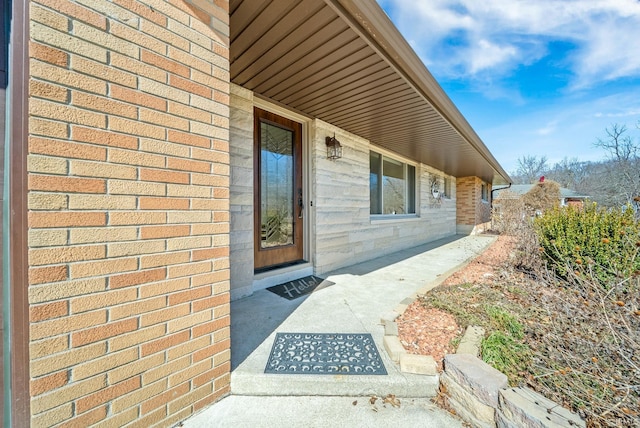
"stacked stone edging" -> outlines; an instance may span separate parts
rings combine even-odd
[[[577,415],[530,389],[521,387],[509,388],[507,377],[502,373],[478,358],[481,342],[486,330],[477,326],[468,326],[455,354],[446,355],[444,361],[444,370],[439,376],[440,390],[448,396],[448,403],[458,416],[475,427],[486,428],[519,428],[586,427],[585,422]],[[395,320],[418,296],[401,301],[395,310],[381,317],[381,322],[385,329],[384,344],[385,349],[392,360],[399,364],[401,372],[433,376],[438,376],[437,367],[434,357],[408,353],[398,338],[398,327]],[[427,396],[436,396],[434,391]]]
[[[508,381],[505,375],[472,355],[466,354],[450,354],[445,356],[445,370],[441,375],[440,380],[442,391],[448,395],[449,405],[465,420],[478,427],[496,427],[495,410],[499,405],[498,398],[500,389],[508,387]]]
[[[441,388],[448,395],[450,407],[463,419],[477,427],[517,428],[586,427],[586,423],[577,415],[530,389],[525,387],[510,388],[506,376],[475,356],[467,354],[451,354],[444,357],[445,370],[440,377]]]

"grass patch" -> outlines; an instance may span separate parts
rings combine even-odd
[[[525,370],[531,361],[531,354],[528,346],[519,340],[509,334],[502,331],[497,330],[492,332],[482,341],[481,348],[482,359],[487,363],[503,373],[508,377],[510,384],[516,384],[521,373]]]
[[[494,306],[487,306],[485,310],[488,316],[493,322],[498,329],[506,332],[515,339],[522,339],[524,336],[524,327],[515,316],[500,307]]]

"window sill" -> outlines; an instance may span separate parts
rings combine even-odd
[[[416,214],[389,214],[387,215],[371,215],[370,220],[371,224],[379,224],[393,222],[407,222],[416,221],[421,218]]]

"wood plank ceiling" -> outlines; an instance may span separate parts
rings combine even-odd
[[[382,18],[387,30],[402,38],[374,1],[324,0],[230,0],[231,81],[262,96],[290,107],[311,117],[318,118],[369,140],[374,144],[436,168],[456,177],[477,176],[488,182],[506,184],[509,177],[420,62],[425,77],[431,79],[439,92],[432,97],[422,88],[418,88],[379,43],[342,4],[364,3]],[[447,119],[446,112],[433,106],[437,94],[458,115]],[[471,138],[462,136],[460,128],[470,130]]]

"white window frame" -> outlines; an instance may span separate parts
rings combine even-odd
[[[379,220],[392,219],[396,220],[401,219],[409,219],[418,217],[419,204],[419,200],[418,196],[419,192],[419,169],[417,164],[397,156],[392,155],[386,151],[375,147],[370,149],[370,151],[381,156],[381,164],[384,165],[384,159],[386,158],[402,164],[403,166],[405,180],[404,193],[405,201],[407,201],[407,205],[409,205],[409,198],[412,197],[414,213],[392,214],[387,214],[383,213],[379,214],[375,214],[371,213],[371,204],[370,207],[370,216],[372,220]],[[413,179],[413,195],[410,195],[408,183],[408,166],[413,167],[414,178]],[[381,208],[384,207],[383,193],[383,188],[379,187],[378,192]],[[381,176],[385,173],[381,170],[380,174]],[[381,179],[378,184],[382,184]],[[371,172],[371,165],[369,171]]]

